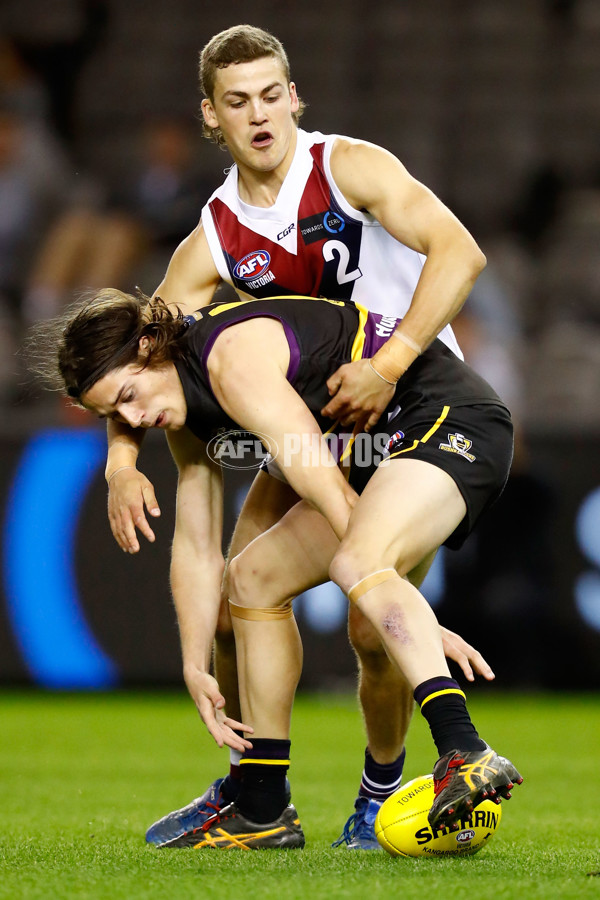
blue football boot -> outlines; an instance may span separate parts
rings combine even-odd
[[[170,847],[187,846],[185,836],[198,832],[204,824],[232,802],[230,798],[224,798],[222,791],[222,785],[225,779],[219,778],[213,782],[202,796],[192,801],[186,806],[168,814],[150,826],[146,834],[146,842],[159,847]],[[291,797],[291,791],[289,782],[286,777],[285,787],[286,791],[286,803],[289,804]]]
[[[202,827],[206,821],[222,809],[229,801],[223,799],[221,788],[224,778],[219,778],[213,782],[202,796],[194,800],[187,805],[166,815],[150,826],[146,833],[146,842],[159,847],[196,830]]]
[[[345,844],[348,850],[381,850],[382,848],[375,835],[374,825],[377,814],[383,802],[367,797],[359,796],[355,802],[355,811],[346,822],[341,836],[331,846],[336,847]]]

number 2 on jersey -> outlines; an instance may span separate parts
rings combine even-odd
[[[359,267],[349,271],[350,255],[349,249],[342,241],[336,240],[328,240],[323,246],[322,250],[323,256],[326,262],[330,262],[337,256],[338,260],[336,277],[338,284],[342,285],[356,280],[363,275]]]

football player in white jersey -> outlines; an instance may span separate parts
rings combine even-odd
[[[393,394],[398,379],[458,313],[486,259],[468,231],[431,191],[414,179],[390,152],[367,142],[338,138],[331,148],[328,169],[345,205],[381,228],[398,243],[422,257],[423,264],[408,304],[394,313],[404,318],[392,336],[373,358],[344,365],[328,381],[331,400],[323,411],[333,419],[367,431],[379,418]],[[226,146],[236,166],[238,197],[244,207],[267,211],[275,207],[295,157],[298,143],[298,119],[302,105],[290,76],[288,60],[280,41],[263,31],[244,24],[212,37],[201,55],[202,109],[206,131]],[[377,848],[372,824],[381,801],[399,786],[404,754],[404,741],[415,702],[399,670],[388,660],[378,635],[354,603],[349,610],[349,635],[359,663],[359,692],[368,740],[360,792],[342,842],[351,849]],[[204,722],[218,742],[231,747],[233,775],[238,773],[236,761],[249,743],[235,731],[240,719],[234,642],[227,603],[222,604],[215,644],[216,682],[195,655],[194,609],[189,609],[181,635],[185,682]],[[151,483],[136,467],[142,435],[117,422],[110,422],[106,476],[109,487],[109,517],[113,534],[123,551],[134,553],[140,549],[136,529],[152,542],[155,538],[144,510],[152,516],[161,514]],[[222,279],[221,265],[210,246],[202,220],[176,251],[155,294],[188,314],[210,303]],[[262,471],[257,474],[240,515],[230,549],[230,559],[283,516],[299,499],[288,485]],[[147,840],[162,844],[185,829],[198,827],[217,805],[232,799],[236,779],[230,776],[223,782],[219,779],[191,806],[168,816],[148,831]],[[493,679],[491,669],[475,650],[451,632],[444,633],[445,653],[459,663],[469,681],[475,672]],[[292,283],[282,286],[290,293],[311,292]],[[224,600],[229,596],[227,573],[223,585]],[[373,296],[371,307],[377,309],[377,296]]]

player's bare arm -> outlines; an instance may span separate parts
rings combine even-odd
[[[201,221],[192,232],[179,244],[170,261],[164,278],[152,296],[160,296],[167,304],[180,309],[185,314],[190,314],[210,303],[220,282],[220,277],[214,263]]]
[[[360,424],[374,425],[392,395],[394,384],[460,310],[485,262],[485,257],[470,234],[449,209],[426,187],[411,176],[399,160],[386,150],[365,142],[355,142],[339,139],[330,156],[333,177],[349,203],[357,209],[369,212],[395,239],[427,257],[410,306],[396,332],[376,354],[370,364],[365,360],[341,368],[329,381],[330,392],[337,394],[323,412],[333,417],[342,416],[345,422],[358,420]],[[371,411],[369,416],[357,414],[360,408]],[[382,397],[372,404],[379,391]]]
[[[206,727],[219,746],[227,745],[242,752],[252,744],[235,733],[235,729],[251,732],[250,728],[235,720],[228,718],[224,709],[225,700],[210,672],[212,648],[220,602],[220,588],[224,567],[224,561],[221,549],[222,519],[222,487],[220,470],[207,456],[204,444],[184,428],[168,435],[170,449],[178,469],[177,508],[171,563],[171,587],[179,625],[185,682]]]
[[[317,423],[307,406],[285,378],[289,362],[289,349],[282,326],[274,320],[260,318],[233,325],[225,330],[217,339],[208,359],[208,369],[214,394],[223,408],[242,428],[268,435],[279,449],[278,462],[284,471],[288,482],[295,491],[323,514],[339,537],[345,533],[349,515],[356,498],[354,491],[346,482],[330,454]],[[288,452],[294,444],[297,451]],[[270,353],[263,353],[267,345]]]
[[[146,516],[146,512],[155,518],[161,514],[152,484],[145,475],[136,468],[137,460],[143,439],[143,432],[130,428],[126,425],[111,421],[107,427],[108,449],[106,472],[106,479],[108,483],[108,512],[111,529],[116,541],[124,552],[135,553],[140,549],[136,528],[150,542],[155,541],[155,535]],[[184,314],[189,314],[210,303],[220,282],[220,277],[215,267],[201,222],[180,244],[173,255],[164,278],[153,295],[159,296],[169,305],[180,308]]]

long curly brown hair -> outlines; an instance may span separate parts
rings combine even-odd
[[[76,402],[81,402],[81,397],[98,380],[112,370],[139,361],[142,368],[157,366],[181,357],[180,339],[186,328],[185,318],[178,307],[174,313],[159,296],[151,299],[140,292],[134,295],[108,288],[70,306],[62,315],[34,327],[28,340],[28,354],[31,361],[30,368],[52,388],[64,391]],[[139,342],[145,336],[150,338],[149,351],[140,357]]]

